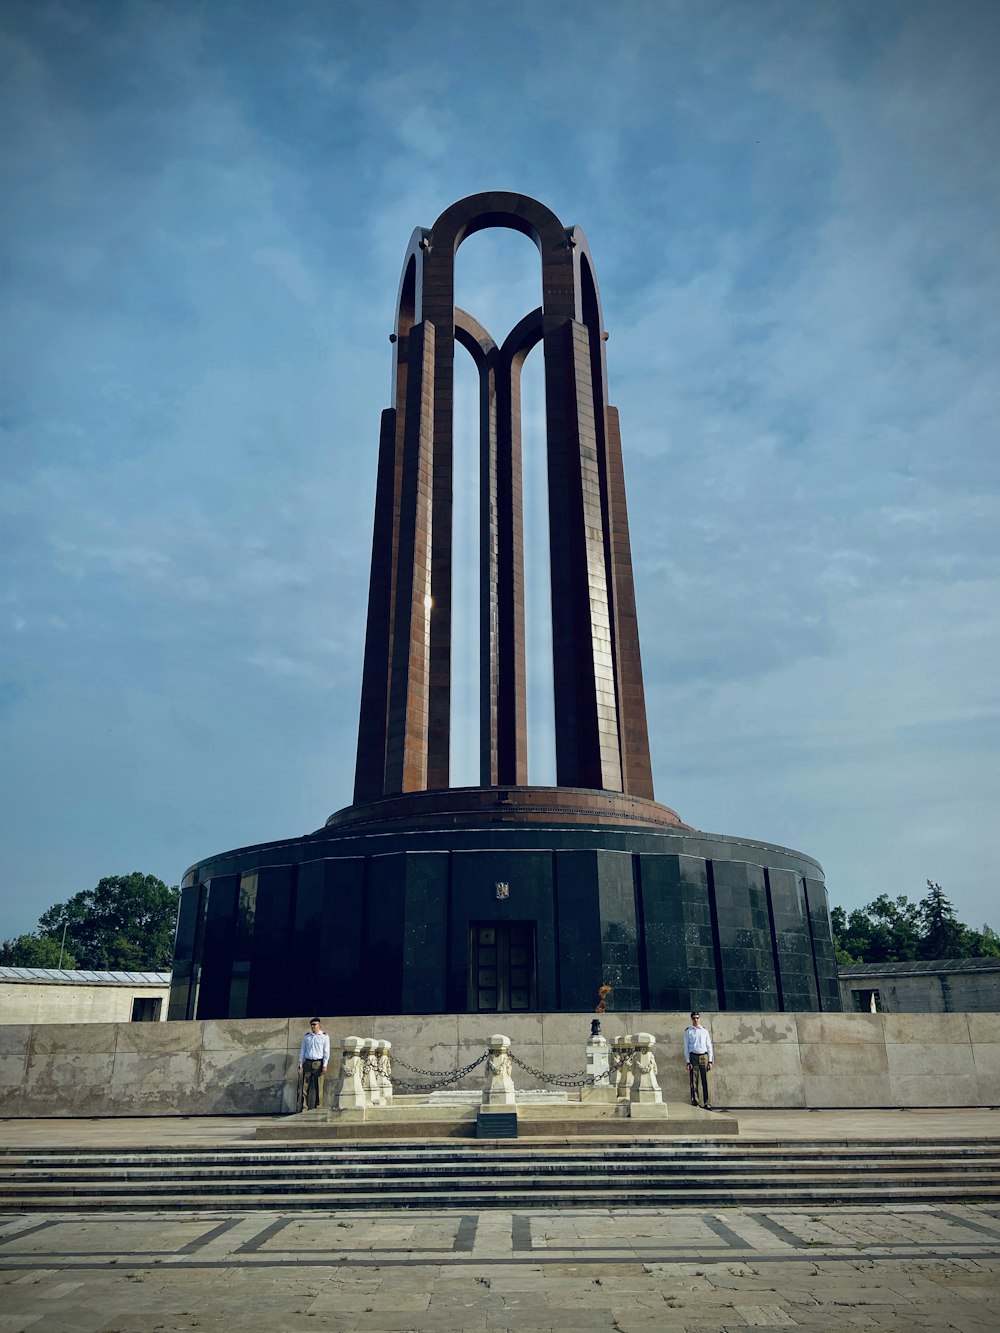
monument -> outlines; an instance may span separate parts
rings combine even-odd
[[[220,853],[193,866],[183,879],[170,1007],[170,1018],[255,1017],[304,1014],[592,1011],[604,986],[617,1010],[839,1010],[841,1006],[822,869],[809,856],[770,843],[698,832],[654,798],[638,636],[618,413],[608,402],[604,325],[593,261],[585,236],[532,198],[492,191],[461,200],[411,236],[403,267],[393,335],[393,404],[382,413],[354,801],[312,835]],[[449,786],[452,652],[452,485],[455,344],[472,355],[480,380],[480,785]],[[520,384],[523,361],[539,342],[544,360],[556,766],[556,787],[531,786],[528,780]],[[454,258],[463,239],[490,226],[512,228],[532,238],[540,254],[543,300],[499,345],[474,317],[454,305]]]

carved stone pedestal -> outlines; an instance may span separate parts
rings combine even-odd
[[[516,1102],[515,1088],[511,1077],[512,1063],[509,1050],[511,1043],[507,1035],[497,1034],[490,1037],[488,1041],[489,1052],[486,1063],[486,1078],[482,1096],[482,1106],[496,1106],[501,1105],[514,1106]]]

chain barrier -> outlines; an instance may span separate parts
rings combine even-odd
[[[523,1061],[512,1051],[508,1051],[511,1060],[524,1071],[544,1084],[564,1088],[574,1088],[597,1085],[603,1082],[610,1082],[612,1077],[630,1057],[610,1051],[610,1066],[608,1070],[592,1076],[586,1069],[567,1074],[553,1074],[534,1068]],[[488,1048],[479,1057],[463,1068],[449,1074],[410,1065],[393,1053],[393,1066],[403,1068],[432,1081],[418,1082],[393,1077],[393,1087],[416,1091],[427,1091],[455,1084],[470,1074],[487,1059],[489,1052]],[[377,1070],[377,1056],[365,1055],[362,1060],[363,1074],[372,1069]]]
[[[559,1087],[570,1088],[589,1086],[595,1086],[603,1080],[609,1079],[611,1070],[605,1071],[595,1076],[583,1070],[568,1074],[551,1074],[531,1067],[514,1054],[512,1050],[508,1052],[512,1061],[527,1073],[536,1078],[542,1080],[543,1084],[553,1084]]]
[[[451,1074],[445,1074],[440,1071],[425,1070],[411,1065],[398,1058],[394,1058],[394,1064],[433,1080],[432,1082],[421,1083],[396,1078],[392,1079],[394,1087],[406,1088],[418,1091],[430,1090],[437,1087],[444,1087],[458,1082],[467,1076],[487,1059],[489,1051],[485,1050],[480,1056],[465,1067]]]

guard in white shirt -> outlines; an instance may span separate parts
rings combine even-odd
[[[300,1111],[322,1107],[324,1082],[330,1054],[330,1040],[328,1035],[322,1031],[320,1018],[315,1017],[310,1020],[310,1029],[304,1036],[300,1047],[298,1069],[301,1090]]]
[[[698,1087],[700,1082],[701,1089],[701,1103],[705,1109],[711,1109],[708,1076],[708,1072],[712,1069],[714,1058],[713,1046],[710,1034],[706,1028],[702,1027],[700,1012],[691,1012],[692,1023],[684,1030],[684,1056],[689,1075],[691,1102],[693,1106],[699,1106]]]

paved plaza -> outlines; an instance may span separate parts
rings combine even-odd
[[[674,1210],[627,1210],[344,1213],[18,1216],[0,1222],[0,1330],[79,1333],[165,1333],[169,1330],[220,1329],[275,1333],[285,1330],[520,1330],[551,1329],[656,1330],[772,1328],[995,1331],[1000,1325],[1000,1208],[957,1205],[873,1208]]]
[[[968,1205],[958,1198],[945,1204],[820,1207],[514,1210],[340,1211],[0,1214],[0,1333],[162,1333],[190,1329],[282,1333],[308,1329],[357,1330],[721,1330],[757,1328],[996,1331],[1000,1326],[1000,1205]],[[996,1110],[900,1112],[740,1112],[742,1138],[796,1139],[998,1137]],[[258,1119],[0,1121],[0,1146],[152,1143],[230,1143],[253,1138]]]

